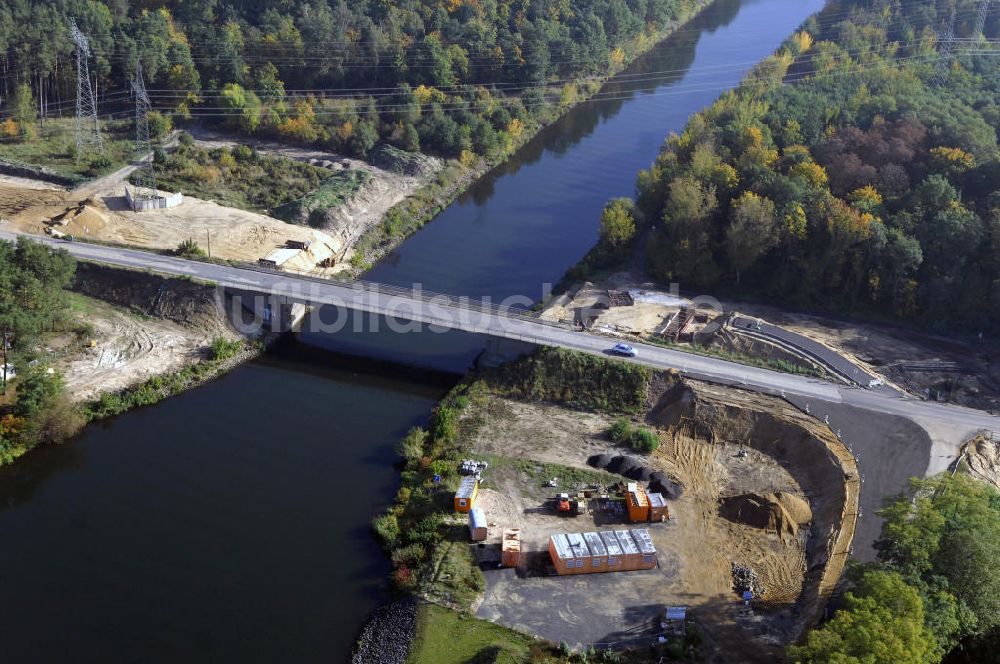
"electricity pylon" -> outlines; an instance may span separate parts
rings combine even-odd
[[[142,75],[141,63],[137,58],[135,74],[131,83],[135,97],[135,111],[136,133],[135,150],[137,154],[137,160],[138,167],[131,178],[136,188],[134,199],[140,201],[155,198],[157,194],[155,173],[149,132],[148,113],[151,109],[151,103],[145,88]]]
[[[76,146],[77,150],[76,157],[78,161],[82,159],[86,150],[91,149],[101,150],[103,146],[97,114],[96,103],[89,72],[89,61],[91,54],[88,38],[78,29],[75,18],[70,18],[70,36],[76,47],[77,83],[75,129]]]

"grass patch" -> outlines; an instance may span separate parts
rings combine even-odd
[[[544,347],[528,357],[513,363],[506,364],[486,374],[488,382],[500,395],[527,401],[545,401],[565,404],[573,408],[611,413],[628,413],[637,412],[644,408],[652,370],[646,367],[556,348]]]
[[[498,488],[491,485],[490,478],[505,471],[516,472],[524,483],[524,494],[539,500],[550,498],[556,493],[563,491],[574,491],[578,488],[596,485],[607,487],[621,481],[621,477],[604,471],[572,467],[528,459],[489,455],[484,457],[490,464],[490,469],[485,478],[484,486],[488,488]],[[559,478],[558,487],[551,487],[546,484],[553,478]]]
[[[325,181],[315,190],[296,200],[283,204],[272,211],[275,217],[294,223],[306,220],[313,226],[319,226],[323,220],[323,213],[328,209],[339,207],[352,198],[372,178],[367,170],[349,170],[339,172]]]
[[[655,345],[704,356],[713,357],[745,365],[793,374],[825,379],[829,377],[829,373],[810,367],[804,367],[786,360],[760,358],[744,354],[694,345],[680,344],[654,336],[646,337],[645,342]]]
[[[172,153],[159,155],[158,172],[158,187],[166,190],[177,191],[199,198],[213,200],[223,205],[261,213],[269,213],[289,204],[317,195],[322,199],[334,200],[355,185],[347,182],[354,176],[349,173],[332,174],[330,170],[287,158],[264,156],[246,146],[227,148],[204,149],[193,145],[181,145]]]
[[[38,175],[44,178],[47,173],[66,179],[66,184],[78,184],[88,179],[107,174],[122,167],[133,158],[133,131],[131,122],[122,121],[102,122],[101,126],[104,143],[103,155],[87,154],[77,161],[74,123],[73,119],[47,119],[40,127],[36,138],[27,140],[7,139],[0,141],[0,160],[12,168],[38,169]]]
[[[467,614],[454,611],[432,604],[423,604],[418,609],[416,631],[407,664],[463,664],[469,662],[530,662],[533,648],[542,648],[541,644],[526,635]]]

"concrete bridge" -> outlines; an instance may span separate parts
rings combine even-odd
[[[565,324],[542,320],[523,308],[505,308],[477,300],[365,282],[345,282],[262,269],[255,266],[235,266],[195,261],[136,250],[31,236],[38,241],[63,249],[82,260],[200,280],[225,288],[228,292],[262,298],[256,308],[281,317],[298,305],[327,305],[389,318],[389,327],[405,333],[415,322],[436,330],[461,330],[504,341],[494,349],[515,353],[535,345],[550,345],[597,355],[606,355],[612,341]],[[634,344],[639,356],[622,360],[660,369],[676,369],[687,377],[791,399],[849,405],[866,410],[906,417],[931,430],[946,432],[950,447],[980,431],[1000,432],[1000,417],[960,406],[924,401],[897,393],[839,385],[821,380],[769,370],[647,344]],[[0,230],[0,239],[15,240],[18,235]]]

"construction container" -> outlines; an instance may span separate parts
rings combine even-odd
[[[607,557],[606,564],[609,571],[618,571],[623,569],[623,552],[619,544],[615,533],[611,531],[604,531],[599,534],[607,552]]]
[[[520,564],[521,545],[519,528],[512,528],[503,530],[501,549],[501,566],[511,568],[516,567]]]
[[[591,555],[588,571],[592,573],[608,571],[607,562],[607,550],[600,535],[596,532],[587,532],[582,534]]]
[[[632,482],[627,484],[626,499],[629,521],[633,523],[644,522],[648,522],[649,518],[649,501],[645,490],[640,484]]]
[[[648,530],[646,529],[636,529],[631,531],[631,535],[640,552],[640,560],[638,565],[638,569],[654,569],[657,565],[657,560],[656,549]]]
[[[649,506],[649,522],[662,522],[669,520],[669,513],[666,501],[663,495],[659,493],[648,493],[647,495]]]
[[[588,573],[591,571],[590,564],[591,555],[585,539],[581,533],[566,533],[566,539],[576,562],[572,573],[577,574]]]
[[[622,551],[622,569],[626,571],[638,570],[641,560],[641,555],[639,550],[631,535],[629,530],[617,530],[615,533]]]
[[[472,540],[478,542],[486,540],[488,536],[488,524],[484,513],[482,509],[478,507],[473,507],[469,512],[469,526],[470,536]]]
[[[478,495],[479,483],[477,478],[473,477],[463,477],[454,497],[454,508],[456,512],[468,513],[472,508]]]
[[[550,557],[558,575],[566,575],[586,573],[590,557],[589,551],[582,537],[576,533],[569,534],[555,534],[550,536],[549,547]]]

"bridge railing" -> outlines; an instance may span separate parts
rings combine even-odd
[[[343,289],[418,300],[430,303],[440,304],[457,309],[482,313],[514,320],[519,320],[572,330],[573,325],[564,321],[558,321],[542,318],[539,313],[526,308],[511,306],[502,306],[485,299],[477,299],[471,296],[462,296],[421,289],[410,289],[371,281],[359,280],[344,281],[293,268],[274,269],[253,263],[238,263],[239,268],[279,276],[294,275],[296,278],[329,286],[339,287]]]

